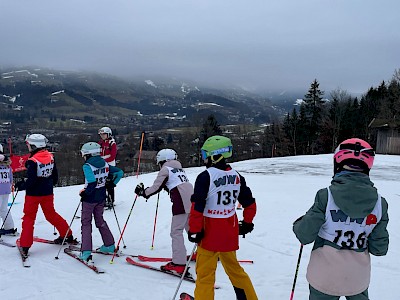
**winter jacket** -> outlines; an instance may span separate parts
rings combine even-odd
[[[106,200],[106,188],[105,186],[107,178],[111,179],[115,185],[119,182],[123,175],[123,171],[118,168],[113,166],[109,166],[100,156],[93,156],[88,158],[83,166],[83,170],[85,178],[85,191],[81,194],[83,202],[96,203],[100,203]]]
[[[235,209],[235,204],[237,200],[244,208],[243,215],[245,222],[252,223],[256,212],[256,203],[251,191],[247,185],[244,177],[234,170],[222,160],[222,161],[211,167],[199,174],[195,182],[194,193],[191,198],[192,204],[189,220],[189,231],[192,233],[198,233],[204,230],[204,237],[198,245],[207,250],[218,252],[224,252],[235,251],[239,249],[239,227],[238,220]],[[212,183],[211,178],[216,178]],[[220,194],[221,199],[217,198]]]
[[[111,137],[106,140],[100,140],[99,143],[101,147],[101,156],[109,165],[114,166],[116,165],[115,158],[116,160],[117,150],[117,146],[115,140]]]
[[[171,160],[165,162],[162,167],[157,176],[152,186],[145,189],[145,197],[147,198],[153,195],[159,193],[163,188],[169,192],[172,205],[172,214],[176,215],[188,213],[190,212],[191,203],[190,199],[193,192],[193,188],[192,184],[188,180],[185,171],[184,171],[180,162],[176,160]]]
[[[21,185],[20,190],[26,190],[26,195],[31,196],[44,196],[53,194],[53,186],[57,184],[58,180],[58,173],[56,165],[54,159],[53,155],[45,149],[41,148],[35,150],[31,152],[30,156],[25,163],[26,170],[26,181]]]
[[[11,161],[7,156],[3,155],[0,154],[0,165],[0,195],[4,195],[9,194],[11,193],[13,180],[13,175],[12,170],[10,165]]]
[[[312,287],[328,295],[341,296],[349,296],[359,294],[368,288],[370,280],[370,272],[371,266],[369,253],[378,256],[384,255],[388,252],[389,236],[387,231],[388,217],[388,205],[385,199],[380,196],[367,175],[357,172],[344,171],[335,175],[329,188],[322,189],[317,192],[314,204],[305,215],[294,222],[293,229],[297,237],[302,244],[314,242],[307,273],[307,279]],[[330,225],[333,229],[343,228],[332,232],[330,236],[326,233]]]

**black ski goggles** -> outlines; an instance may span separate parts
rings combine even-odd
[[[363,148],[360,143],[356,142],[358,143],[352,144],[342,144],[337,147],[334,154],[335,154],[342,150],[348,150],[353,151],[355,156],[359,156],[360,154],[364,153],[370,156],[375,156],[375,151],[371,148]]]

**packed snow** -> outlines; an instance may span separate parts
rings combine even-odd
[[[242,264],[250,276],[260,299],[280,300],[289,299],[295,271],[300,245],[292,232],[292,223],[312,205],[316,191],[329,185],[332,175],[332,155],[319,155],[249,160],[232,164],[246,179],[257,201],[258,212],[254,221],[255,227],[253,232],[240,239],[240,248],[237,253],[238,259],[254,260],[254,264]],[[95,264],[105,270],[106,274],[97,274],[61,251],[58,260],[55,259],[61,246],[35,243],[30,250],[30,268],[24,268],[17,249],[0,245],[1,286],[0,293],[3,299],[144,299],[171,300],[178,285],[179,278],[130,265],[126,262],[124,257],[116,257],[111,265],[109,256],[94,254]],[[147,200],[138,197],[132,211],[132,205],[135,199],[134,188],[139,181],[149,186],[156,177],[156,172],[122,179],[116,189],[116,212],[122,229],[131,210],[131,215],[124,234],[123,239],[127,247],[123,249],[123,241],[120,246],[124,253],[166,257],[171,257],[169,230],[171,206],[168,194],[162,191],[160,195],[154,249],[151,250],[153,228],[157,199],[156,195]],[[400,275],[398,260],[400,249],[400,235],[396,233],[400,225],[395,216],[400,214],[400,193],[399,189],[400,173],[400,156],[377,155],[371,178],[380,192],[388,200],[390,221],[388,229],[390,234],[390,246],[388,255],[384,257],[372,257],[372,275],[369,298],[379,300],[394,300]],[[55,209],[70,223],[79,203],[78,193],[83,185],[55,188]],[[312,245],[307,245],[303,250],[294,299],[308,299],[308,286],[305,275]],[[222,288],[215,291],[215,300],[235,300],[233,288],[221,265],[217,269],[216,284]],[[53,227],[47,222],[39,208],[34,235],[53,240]],[[20,231],[24,196],[24,191],[17,195],[12,211],[16,225]],[[113,211],[105,211],[104,214],[117,242],[120,236]],[[185,169],[192,184],[204,167]],[[192,283],[184,281],[179,290],[192,294],[196,285]],[[102,242],[98,231],[93,225],[93,241],[95,247],[101,246]],[[80,220],[74,218],[72,228],[75,236],[80,238]],[[14,243],[17,237],[3,236],[3,240]],[[186,242],[188,255],[193,248],[193,243]],[[194,262],[190,270],[194,275]],[[162,263],[153,263],[156,267]],[[237,211],[240,219],[241,211]]]

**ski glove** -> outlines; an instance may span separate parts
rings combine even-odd
[[[81,201],[83,201],[87,198],[86,197],[85,189],[83,189],[79,192],[80,198],[81,196]]]
[[[146,198],[144,185],[143,183],[139,183],[136,187],[135,189],[135,193],[139,196],[145,197]]]
[[[116,187],[116,185],[112,179],[111,178],[107,178],[105,185],[106,189],[112,189]]]
[[[248,233],[249,233],[254,229],[254,225],[253,223],[249,223],[242,221],[240,221],[239,224],[239,235],[243,235],[243,237]]]
[[[188,232],[188,237],[189,241],[195,243],[199,243],[202,239],[204,236],[204,231],[202,230],[201,232],[195,233]]]
[[[22,180],[15,183],[15,189],[19,191],[22,191],[26,189],[25,184],[25,180]]]

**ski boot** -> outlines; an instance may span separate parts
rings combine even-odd
[[[75,239],[74,238],[72,234],[68,236],[65,240],[64,244],[69,243],[67,244],[76,245],[80,243]],[[63,243],[64,239],[65,238],[60,236],[53,241],[56,245],[57,244],[61,245]]]

